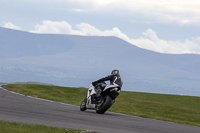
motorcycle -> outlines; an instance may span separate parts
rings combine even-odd
[[[102,96],[101,98],[97,98],[96,95],[95,87],[91,84],[89,87],[86,98],[83,100],[80,106],[80,110],[83,111],[87,110],[88,109],[92,109],[96,110],[96,113],[101,114],[105,113],[112,105],[115,101],[116,98],[119,94],[121,90],[121,87],[116,84],[112,85],[105,85],[105,87],[102,92],[101,95]]]

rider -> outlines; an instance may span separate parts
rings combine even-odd
[[[91,85],[95,86],[95,90],[97,94],[96,95],[97,97],[101,97],[101,93],[102,91],[105,87],[105,82],[103,81],[107,81],[110,80],[110,84],[113,85],[117,84],[118,86],[119,84],[120,88],[122,87],[122,83],[121,78],[119,72],[119,70],[114,69],[113,71],[112,69],[111,75],[109,75],[100,79],[91,83],[93,84]]]

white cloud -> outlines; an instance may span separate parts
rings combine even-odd
[[[72,9],[72,11],[77,12],[84,12],[84,10],[80,9]]]
[[[158,38],[156,32],[151,29],[146,30],[148,31],[143,32],[143,36],[139,38],[135,39],[128,39],[127,41],[133,44],[134,44],[139,47],[150,50],[162,53],[178,54],[191,53],[200,54],[200,40],[197,36],[197,38],[186,39],[183,41],[178,40],[172,41],[163,40]]]
[[[59,22],[57,21],[43,21],[41,25],[37,24],[34,31],[30,31],[32,32],[39,33],[48,33],[69,34],[77,35],[92,36],[113,36],[118,37],[128,42],[141,48],[142,48],[162,53],[171,53],[175,54],[192,53],[200,54],[200,37],[188,39],[186,39],[183,41],[178,40],[172,41],[173,40],[170,41],[159,39],[156,33],[156,32],[151,29],[146,30],[148,31],[143,32],[141,37],[139,38],[132,38],[128,37],[125,33],[123,33],[116,27],[110,30],[106,30],[102,31],[95,27],[87,23],[81,23],[76,25],[76,29],[73,29],[71,25],[68,23],[64,21]]]
[[[80,7],[84,10],[89,10],[93,12],[98,11],[105,12],[109,13],[110,12],[113,14],[123,15],[130,14],[133,16],[135,15],[139,15],[143,18],[150,19],[155,22],[167,23],[171,23],[176,22],[181,24],[185,24],[194,23],[198,24],[200,20],[200,1],[198,0],[188,0],[190,1],[184,0],[152,0],[150,1],[144,0],[96,0],[72,0],[70,1],[80,5],[79,9]]]
[[[81,31],[75,30],[73,30],[71,25],[64,21],[58,22],[60,21],[51,21],[45,20],[47,21],[43,21],[41,25],[39,24],[38,23],[35,27],[35,30],[31,30],[30,32],[37,33],[44,33],[59,34],[69,34],[80,35],[84,35]]]
[[[114,3],[117,1],[115,0],[71,0],[71,2],[73,2],[77,3],[77,2],[81,4],[82,5],[87,5],[88,7],[88,5],[92,6],[96,8],[100,7],[104,7]]]
[[[21,28],[17,26],[16,26],[12,23],[10,22],[8,22],[4,24],[3,27],[11,29],[14,29],[19,30]]]

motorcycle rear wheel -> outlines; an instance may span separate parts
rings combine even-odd
[[[105,96],[103,100],[103,103],[99,105],[100,104],[96,104],[96,108],[95,106],[96,110],[96,113],[101,114],[105,113],[111,106],[112,104],[112,98],[109,96]]]

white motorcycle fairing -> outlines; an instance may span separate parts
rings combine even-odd
[[[86,107],[88,109],[95,109],[95,104],[92,104],[92,99],[91,99],[93,94],[94,96],[96,93],[96,92],[93,85],[91,84],[88,90],[87,96],[87,100]]]
[[[120,90],[118,90],[119,85],[115,84],[113,85],[106,85],[105,89],[102,91],[105,91],[110,88],[114,88],[119,94],[120,92]]]

